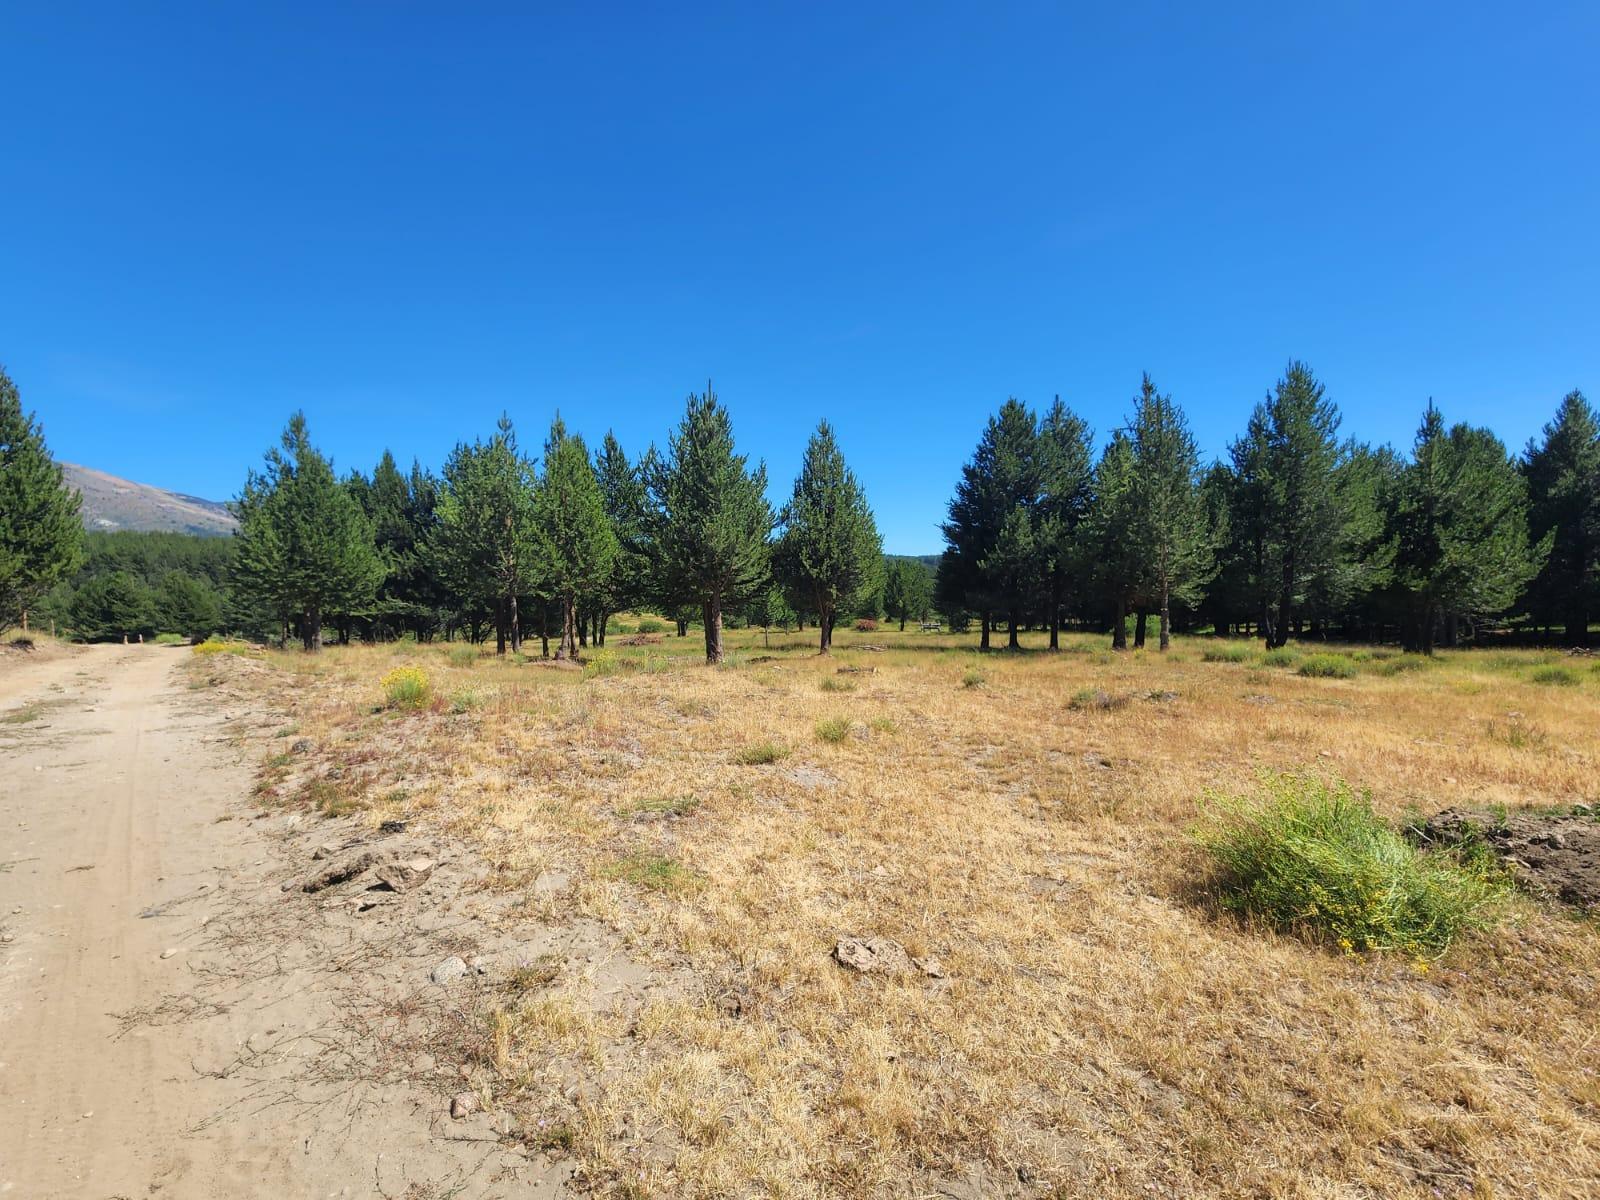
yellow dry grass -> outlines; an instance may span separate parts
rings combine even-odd
[[[561,907],[529,902],[530,915],[601,919],[664,976],[689,981],[631,1014],[590,1011],[557,985],[512,999],[488,1018],[501,1102],[548,1122],[561,1097],[538,1092],[538,1063],[558,1053],[591,1067],[600,1084],[578,1095],[559,1136],[598,1192],[640,1196],[1079,1196],[1583,1196],[1600,1194],[1600,950],[1594,923],[1531,900],[1431,969],[1389,958],[1357,959],[1243,925],[1207,904],[1189,828],[1203,792],[1250,790],[1262,769],[1312,769],[1369,789],[1380,812],[1467,805],[1547,805],[1595,798],[1600,747],[1600,676],[1579,659],[1577,687],[1534,683],[1541,654],[1451,653],[1420,670],[1394,671],[1383,652],[1358,652],[1356,679],[1307,678],[1254,663],[1202,662],[1205,641],[1179,639],[1171,654],[1109,654],[1101,639],[1070,638],[1065,652],[975,655],[970,637],[840,632],[835,655],[820,660],[805,636],[734,633],[735,666],[695,666],[696,637],[624,649],[604,673],[462,658],[445,647],[333,648],[317,658],[277,654],[259,686],[300,730],[343,750],[352,789],[374,821],[401,814],[479,847],[499,888],[525,890],[542,871],[568,872],[578,885]],[[829,952],[841,935],[884,936],[943,963],[947,978],[861,976],[837,966]],[[378,712],[381,676],[405,662],[424,662],[438,696],[430,713]],[[754,766],[741,753],[766,742],[785,754]]]

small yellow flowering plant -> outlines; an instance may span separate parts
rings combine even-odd
[[[417,666],[397,667],[384,675],[381,681],[388,707],[403,710],[416,710],[425,707],[432,699],[432,688],[426,673]]]

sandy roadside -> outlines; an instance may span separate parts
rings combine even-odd
[[[362,957],[336,946],[283,894],[284,859],[265,822],[247,821],[251,773],[226,737],[234,722],[257,720],[238,703],[186,688],[180,649],[109,645],[30,667],[0,702],[0,1108],[0,1197],[478,1196],[562,1194],[564,1174],[533,1175],[505,1165],[493,1130],[439,1120],[434,1096],[362,1065],[371,1048],[340,1019],[364,1003],[380,1012],[386,995],[417,977],[432,947],[355,944]]]

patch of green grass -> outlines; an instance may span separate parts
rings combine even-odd
[[[1281,669],[1294,666],[1298,660],[1298,653],[1294,650],[1287,647],[1279,647],[1262,654],[1259,661],[1262,666]]]
[[[851,723],[848,719],[841,717],[835,717],[819,721],[815,727],[815,734],[818,739],[827,743],[836,744],[843,742],[849,735]]]
[[[1384,675],[1393,676],[1423,670],[1429,666],[1431,660],[1424,655],[1412,653],[1407,653],[1391,659],[1383,663],[1380,669]]]
[[[167,646],[185,644],[189,639],[183,635],[175,633],[158,633],[153,640],[153,644]]]
[[[966,670],[961,679],[961,683],[964,688],[972,689],[984,687],[988,679],[984,672],[974,667]]]
[[[17,725],[30,723],[41,718],[47,710],[47,706],[39,701],[22,705],[0,717],[0,724]]]
[[[1108,711],[1122,707],[1128,703],[1126,696],[1114,695],[1098,689],[1081,689],[1068,700],[1068,708],[1075,711]]]
[[[463,645],[452,645],[446,650],[445,655],[450,665],[459,668],[468,668],[473,666],[479,658],[478,648],[470,644]]]
[[[769,740],[744,746],[734,754],[733,760],[736,764],[749,766],[764,765],[775,763],[787,757],[791,752],[788,748]]]
[[[645,889],[670,894],[681,894],[698,889],[705,880],[699,873],[667,856],[630,855],[612,863],[601,872],[607,878],[624,881]]]
[[[871,719],[869,726],[875,732],[891,735],[898,732],[898,725],[892,718],[885,716],[879,716]]]
[[[1202,653],[1202,661],[1209,663],[1243,663],[1249,661],[1253,655],[1251,649],[1245,646],[1236,644],[1226,644],[1206,647]]]
[[[668,816],[686,816],[694,812],[701,804],[697,797],[685,795],[647,798],[628,805],[618,810],[619,816],[631,817],[661,815]]]
[[[1578,674],[1569,667],[1552,665],[1536,668],[1529,677],[1533,683],[1547,686],[1576,687],[1580,682]]]
[[[1280,930],[1293,931],[1349,952],[1392,951],[1427,960],[1442,955],[1458,937],[1489,925],[1508,886],[1502,876],[1448,853],[1418,850],[1372,811],[1369,798],[1340,783],[1328,783],[1306,776],[1270,776],[1264,794],[1256,798],[1211,797],[1196,837],[1215,863],[1218,898],[1225,908],[1255,917]]]
[[[827,692],[850,692],[855,690],[855,684],[851,681],[834,677],[826,677],[821,681],[820,690]]]
[[[451,694],[449,701],[450,711],[455,714],[461,714],[481,707],[484,702],[480,693],[472,689],[461,689]]]
[[[277,730],[273,735],[274,738],[285,738],[297,735],[300,731],[300,727],[297,723],[285,726]]]
[[[1331,654],[1317,654],[1308,657],[1301,662],[1298,668],[1298,674],[1305,677],[1347,679],[1355,677],[1359,670],[1354,662],[1346,656]]]
[[[602,678],[616,674],[623,668],[614,650],[601,649],[594,652],[586,661],[583,668],[584,679]]]

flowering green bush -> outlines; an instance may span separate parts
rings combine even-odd
[[[430,702],[432,695],[431,684],[425,672],[418,667],[406,666],[393,669],[381,681],[389,708],[419,710]]]

